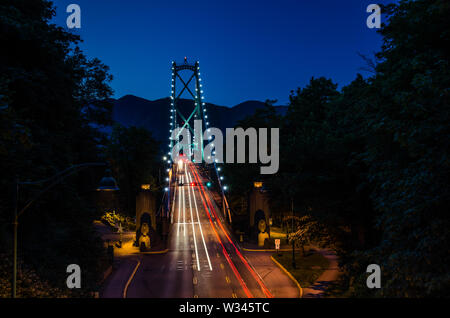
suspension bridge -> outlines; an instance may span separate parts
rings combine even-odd
[[[196,137],[194,130],[194,120],[201,120],[202,126],[207,132],[211,125],[205,100],[199,62],[189,63],[186,57],[182,63],[171,62],[171,97],[170,101],[168,131],[169,140],[166,154],[163,158],[166,171],[165,193],[158,217],[170,225],[167,241],[168,253],[160,255],[152,255],[152,260],[144,258],[143,270],[137,271],[135,276],[128,289],[128,297],[204,297],[249,298],[274,297],[263,280],[243,254],[240,247],[231,230],[232,221],[230,208],[226,196],[227,187],[223,182],[222,168],[214,161],[207,163],[203,160],[203,131]],[[189,131],[194,137],[190,143],[182,149],[182,155],[176,158],[172,157],[180,133],[173,133]],[[193,101],[191,109],[182,111],[177,104],[180,98],[186,95]],[[196,162],[190,156],[193,150],[201,150],[201,160]]]

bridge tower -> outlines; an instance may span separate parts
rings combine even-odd
[[[181,128],[175,140],[170,139],[169,150],[169,154],[171,154],[172,149],[183,128],[189,130],[193,141],[190,145],[191,151],[195,149],[201,149],[202,159],[203,161],[203,131],[201,132],[201,136],[195,136],[194,131],[194,120],[202,120],[202,130],[207,128],[209,124],[206,107],[204,99],[200,74],[200,68],[198,60],[192,64],[188,63],[186,56],[183,63],[178,64],[173,61],[172,66],[171,91],[170,120],[170,126],[169,131],[172,135],[172,131],[177,128]],[[188,94],[189,97],[193,99],[194,105],[193,109],[190,110],[188,114],[184,114],[178,107],[178,102],[183,93]]]

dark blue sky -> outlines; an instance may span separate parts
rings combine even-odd
[[[191,60],[199,59],[206,101],[221,105],[232,106],[247,100],[279,99],[278,105],[287,103],[290,91],[306,84],[312,76],[323,76],[331,78],[341,87],[354,79],[357,72],[368,75],[359,69],[366,65],[357,52],[371,56],[380,49],[381,39],[375,30],[366,28],[366,7],[374,0],[241,0],[173,1],[161,0],[56,0],[57,14],[54,22],[65,27],[67,4],[76,3],[81,6],[81,29],[74,32],[81,35],[84,41],[81,47],[89,57],[97,57],[110,66],[114,79],[112,83],[116,98],[131,94],[153,100],[170,95],[170,64],[172,60],[182,61],[185,55]],[[377,1],[383,3],[393,1]]]

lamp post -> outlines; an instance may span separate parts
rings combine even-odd
[[[17,266],[17,242],[18,222],[19,218],[24,212],[28,208],[45,193],[52,188],[63,181],[67,177],[81,170],[95,166],[106,166],[106,163],[84,163],[82,164],[74,165],[66,169],[61,171],[49,178],[36,181],[19,181],[16,177],[15,181],[14,192],[14,205],[13,238],[13,270],[11,294],[12,298],[16,298]],[[39,192],[31,199],[19,210],[18,206],[19,196],[19,185],[33,185],[42,184],[44,183],[49,183],[44,189]],[[107,177],[109,182],[109,183],[100,186],[97,190],[102,191],[115,191],[119,190],[115,181],[113,178],[108,176],[102,179],[103,182]]]
[[[295,241],[293,236],[294,230],[294,213],[293,202],[293,198],[291,198],[291,202],[292,220],[292,265],[294,269],[296,268],[295,257]]]

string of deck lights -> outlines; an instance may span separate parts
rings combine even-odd
[[[174,128],[175,130],[176,121],[175,98],[175,94],[176,88],[175,86],[176,80],[174,61],[172,61],[171,95],[170,98],[171,100],[169,118],[170,116],[169,139],[170,139],[168,156],[169,155],[170,157],[173,146],[174,139],[172,141],[171,135]],[[203,94],[204,93],[203,88],[200,70],[199,62],[196,62],[197,66],[196,70],[198,79],[198,87],[195,88],[196,93],[195,100],[195,105],[200,107],[202,111],[203,118],[207,132],[210,132],[206,104],[204,101],[205,98]],[[218,160],[219,159],[215,159],[213,163],[218,179],[219,186],[223,193],[228,189],[227,185],[222,185],[222,182],[225,178],[219,174],[222,168],[217,166]],[[170,165],[173,162],[165,156],[162,159]],[[212,136],[208,136],[208,140],[212,140]],[[167,168],[168,176],[170,172],[170,168]],[[165,191],[169,191],[169,187],[165,187]],[[166,181],[168,182],[171,180],[167,176]],[[215,155],[215,148],[212,153],[212,155]],[[195,145],[195,134],[193,137]],[[202,105],[198,105],[199,102]],[[211,145],[214,147],[214,144]]]
[[[208,117],[207,113],[206,104],[203,100],[204,98],[202,87],[202,85],[200,82],[199,87],[200,85],[201,102],[203,107],[201,108],[203,111],[202,113],[206,128],[208,133],[210,132],[209,125]],[[227,185],[222,185],[221,181],[223,181],[224,177],[219,175],[220,167],[217,167],[218,159],[215,159],[213,163],[218,179],[219,186],[221,189],[223,194],[228,188]],[[199,82],[203,81],[200,77],[200,70],[199,63],[197,67]],[[208,135],[208,140],[212,140],[212,136]],[[215,148],[212,152],[212,155],[215,155]],[[214,143],[212,143],[213,148],[214,147]],[[197,88],[196,91],[198,91]],[[210,159],[210,157],[207,158]]]
[[[171,90],[169,114],[170,119],[169,128],[169,139],[170,141],[169,146],[169,150],[167,154],[170,156],[171,154],[172,149],[173,145],[173,141],[171,137],[176,122],[175,105],[175,72],[174,61],[172,61],[172,67]],[[168,175],[166,178],[166,182],[170,185],[170,177],[169,179],[170,172],[170,168],[166,169]],[[171,161],[168,157],[164,156],[163,157],[163,161],[168,163],[169,167],[170,167]],[[166,185],[165,190],[167,192],[169,191],[169,187],[167,186]]]

